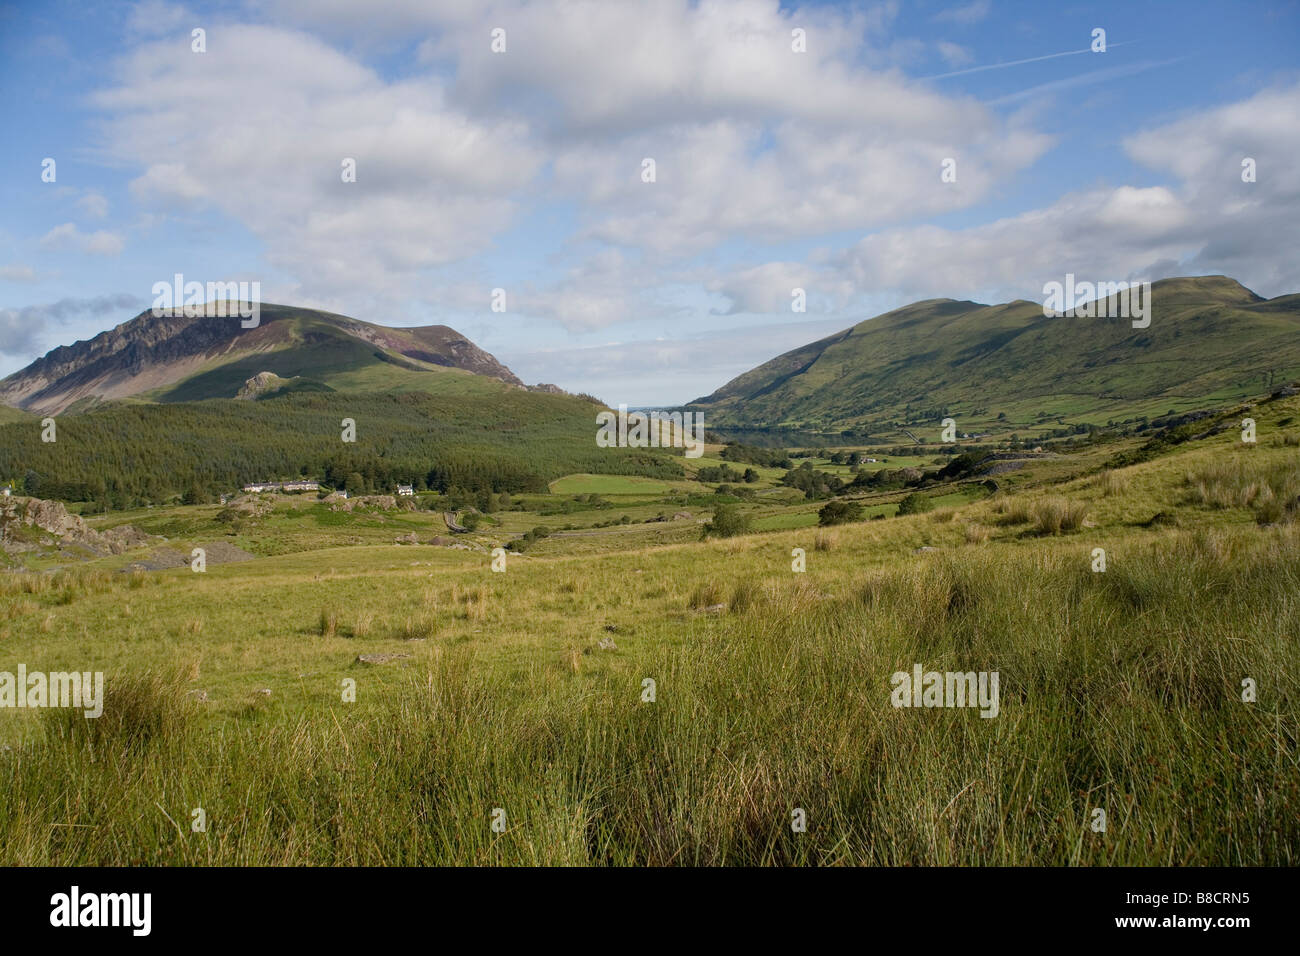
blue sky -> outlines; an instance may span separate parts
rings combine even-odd
[[[1071,272],[1096,281],[1226,272],[1267,297],[1300,290],[1300,5],[1293,3],[972,3],[784,4],[757,1],[602,3],[274,0],[257,4],[11,3],[0,5],[0,118],[7,133],[0,176],[0,374],[126,320],[150,303],[152,285],[182,272],[187,279],[260,281],[263,300],[317,306],[387,325],[451,324],[524,377],[634,405],[683,403],[779,353],[916,298],[1040,299],[1043,284]],[[341,182],[342,158],[357,160],[357,182]],[[806,290],[807,311],[792,312],[792,289]],[[495,288],[506,290],[506,312],[489,310]],[[1241,161],[1255,159],[1256,181],[1242,182]],[[56,160],[56,181],[42,182],[43,159]],[[943,160],[955,160],[956,182],[941,182]],[[1106,52],[1092,52],[1094,28],[1105,29]],[[192,52],[193,29],[205,30],[206,52]],[[491,50],[492,29],[505,30],[505,52]],[[641,181],[644,158],[655,159],[655,181]],[[806,52],[791,49],[794,29],[805,30]]]

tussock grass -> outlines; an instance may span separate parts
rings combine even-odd
[[[414,616],[408,616],[392,635],[393,639],[402,641],[425,640],[437,636],[439,629],[436,616],[431,614],[425,614]]]
[[[998,500],[993,506],[994,513],[1000,516],[1000,523],[1007,525],[1014,525],[1027,524],[1036,519],[1032,503],[1019,498]]]
[[[1089,510],[1087,503],[1073,501],[1063,498],[1051,498],[1033,503],[1030,508],[1035,532],[1040,535],[1057,535],[1077,531],[1082,527]]]
[[[490,589],[485,585],[463,586],[457,583],[453,588],[451,602],[454,606],[458,606],[460,616],[467,620],[476,621],[482,621],[487,617]]]
[[[321,637],[332,638],[339,635],[339,613],[337,609],[329,607],[323,607],[319,613],[317,628],[317,632]]]
[[[1256,461],[1252,457],[1240,456],[1209,464],[1194,472],[1187,473],[1185,480],[1188,500],[1192,503],[1219,509],[1248,509],[1254,512],[1259,524],[1269,524],[1292,520],[1300,509],[1300,465],[1286,461]]]
[[[688,602],[688,608],[696,610],[715,606],[725,602],[725,592],[722,585],[716,582],[704,582],[696,586]]]
[[[1095,482],[1095,486],[1104,497],[1122,496],[1127,492],[1129,483],[1127,474],[1121,471],[1107,469],[1098,476]]]
[[[148,671],[137,674],[107,675],[104,684],[103,713],[98,718],[86,719],[83,709],[47,709],[41,715],[49,738],[76,748],[93,761],[97,755],[113,757],[147,746],[156,741],[175,742],[184,736],[193,709],[185,698],[189,675],[182,668],[164,673]]]
[[[765,598],[763,588],[758,583],[751,579],[745,579],[738,583],[733,591],[728,609],[731,613],[742,614],[759,605]]]

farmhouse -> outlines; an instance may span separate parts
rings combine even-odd
[[[319,482],[310,480],[299,480],[285,483],[281,489],[286,492],[295,492],[318,491],[320,487]]]
[[[404,485],[398,484],[396,490],[397,496],[414,496],[414,490],[412,485]]]

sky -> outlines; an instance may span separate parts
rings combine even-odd
[[[1228,274],[1267,298],[1300,290],[1300,5],[1295,2],[917,2],[785,4],[767,0],[548,2],[517,0],[275,0],[205,3],[0,2],[0,376],[59,346],[90,338],[149,307],[158,281],[258,281],[262,301],[322,308],[389,326],[452,325],[524,378],[634,406],[682,404],[781,353],[917,299],[1042,300],[1045,282],[1151,280],[1173,275]]]

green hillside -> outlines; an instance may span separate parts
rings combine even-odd
[[[274,327],[277,339],[269,348],[215,357],[201,370],[172,385],[140,394],[139,399],[162,402],[183,402],[232,397],[253,376],[265,370],[286,379],[300,378],[294,389],[304,390],[312,384],[343,392],[389,392],[422,391],[432,394],[490,395],[511,387],[498,380],[407,356],[360,339],[308,312],[294,315]]]
[[[1022,301],[990,306],[968,301],[929,300],[909,305],[783,355],[740,376],[690,407],[704,410],[712,426],[799,427],[882,437],[907,426],[932,428],[942,416],[956,417],[963,429],[980,430],[1059,419],[1063,423],[1101,423],[1196,408],[1257,393],[1300,377],[1300,295],[1264,300],[1229,278],[1216,277],[1168,279],[1153,283],[1150,327],[1136,330],[1126,318],[1045,318],[1041,303]]]
[[[545,491],[548,481],[573,473],[637,474],[670,479],[683,475],[680,460],[659,449],[600,448],[595,444],[595,405],[572,396],[535,393],[476,376],[465,375],[497,389],[488,402],[476,391],[460,395],[292,392],[258,401],[228,399],[176,404],[113,403],[85,413],[58,418],[57,442],[43,443],[38,421],[0,425],[0,480],[21,480],[26,494],[121,508],[164,502],[184,493],[203,500],[250,482],[310,476],[339,486],[353,473],[363,476],[368,486],[391,488],[396,482],[441,490]],[[347,417],[355,421],[355,443],[343,442],[341,422]]]

